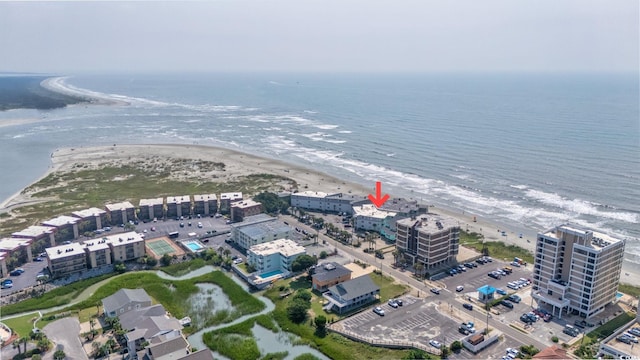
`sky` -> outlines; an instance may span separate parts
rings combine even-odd
[[[639,2],[635,0],[594,1],[590,0],[462,0],[458,1],[404,0],[379,1],[375,0],[219,0],[192,2],[0,2],[0,72],[153,72],[157,71],[190,72],[274,71],[283,72],[511,72],[515,71],[552,72],[639,72]]]

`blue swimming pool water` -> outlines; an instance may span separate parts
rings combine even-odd
[[[197,251],[202,249],[204,247],[199,244],[194,242],[191,242],[186,244],[192,251]]]
[[[623,293],[617,292],[616,294],[616,298],[618,298],[618,299],[622,297],[623,295]]]
[[[282,274],[282,271],[278,270],[275,270],[259,275],[259,277],[265,279],[275,275]]]

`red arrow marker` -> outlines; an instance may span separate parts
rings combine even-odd
[[[368,195],[369,200],[377,207],[379,208],[380,207],[389,199],[389,195],[387,194],[381,197],[381,182],[377,181],[376,184],[376,195],[375,197],[371,194]]]

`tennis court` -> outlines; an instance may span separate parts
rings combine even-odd
[[[151,240],[146,241],[147,252],[152,255],[157,259],[161,258],[164,254],[175,255],[179,256],[184,255],[184,251],[174,244],[167,238],[158,238]]]

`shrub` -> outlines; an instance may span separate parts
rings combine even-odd
[[[552,342],[557,343],[558,343],[559,339],[557,336],[552,336],[551,339]]]

